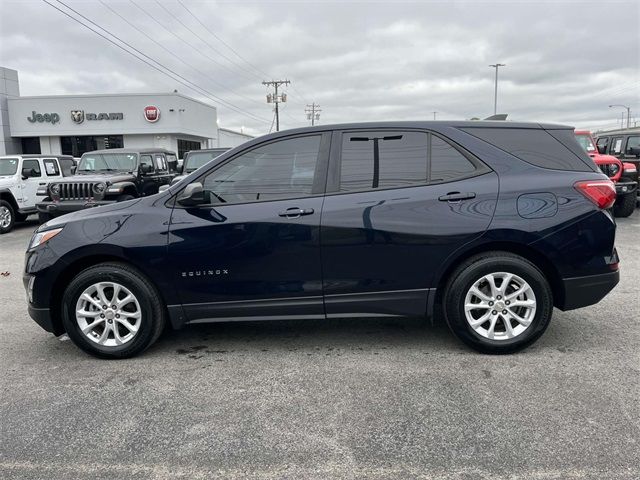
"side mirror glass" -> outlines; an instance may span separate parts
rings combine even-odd
[[[148,174],[152,172],[153,168],[151,165],[147,164],[143,164],[140,166],[140,170],[142,174]]]
[[[35,173],[34,169],[24,168],[23,168],[21,174],[22,172],[22,179],[25,180],[35,175]]]
[[[601,154],[605,154],[606,150],[606,146],[604,145],[598,145],[597,148],[598,153]]]
[[[198,182],[195,182],[190,184],[181,192],[177,198],[178,203],[184,206],[194,206],[206,203],[205,202],[203,187],[202,183]]]

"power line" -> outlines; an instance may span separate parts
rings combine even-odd
[[[261,103],[256,100],[236,92],[228,87],[212,78],[206,73],[200,70],[196,67],[187,62],[182,58],[167,48],[159,42],[139,28],[123,16],[102,0],[98,0],[102,5],[125,22],[136,31],[141,34],[185,65],[197,72],[211,82],[233,94],[238,97],[256,104]]]
[[[170,17],[179,23],[193,35],[219,55],[227,60],[234,65],[242,70],[242,71],[247,72],[247,70],[230,59],[218,50],[193,30],[179,18],[165,7],[164,5],[157,0],[154,2],[161,7]],[[248,73],[254,77],[261,78],[261,77],[256,75],[252,72],[248,71]],[[251,77],[246,77],[244,78],[251,79]]]
[[[268,121],[237,106],[220,98],[165,66],[161,63],[145,54],[102,27],[81,14],[62,2],[61,0],[56,0],[61,4],[78,15],[141,55],[142,58],[97,30],[86,24],[77,18],[53,4],[47,0],[42,1],[81,25],[109,42],[135,58],[175,81],[200,94],[236,112],[268,124]],[[179,78],[174,78],[173,75]],[[146,57],[149,61],[145,60]]]
[[[257,72],[261,75],[268,77],[271,76],[247,60],[234,49],[226,42],[216,34],[204,23],[194,14],[192,12],[181,0],[177,0],[178,3],[208,32],[216,39],[229,49],[232,52],[241,60],[251,67]]]

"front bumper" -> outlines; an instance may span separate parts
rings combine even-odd
[[[89,201],[81,200],[78,201],[74,200],[72,201],[60,201],[62,202],[45,201],[37,204],[37,211],[40,213],[45,213],[54,217],[77,211],[104,205],[109,205],[117,202],[113,200]]]
[[[619,270],[608,272],[609,273],[563,279],[564,299],[557,307],[564,311],[580,308],[595,304],[603,298],[618,284],[620,279]]]
[[[624,182],[619,182],[615,184],[616,191],[617,195],[625,195],[634,192],[637,188],[638,185],[637,182],[630,181],[626,181]]]
[[[27,274],[23,274],[23,283],[27,294],[28,310],[29,316],[41,327],[46,331],[60,336],[63,332],[60,327],[56,326],[53,321],[50,308],[42,308],[34,306],[32,302],[32,292],[30,291],[33,287],[34,276]]]

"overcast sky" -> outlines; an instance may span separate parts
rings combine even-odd
[[[65,4],[166,67],[203,89],[197,92],[141,62],[40,0],[0,0],[0,65],[19,70],[21,95],[179,91],[218,106],[219,126],[261,134],[269,131],[273,117],[272,107],[267,104],[262,79],[289,79],[288,102],[282,106],[281,129],[307,125],[304,104],[316,101],[322,108],[320,123],[379,120],[432,119],[435,110],[439,120],[485,117],[493,113],[494,70],[487,65],[499,62],[507,65],[500,69],[498,111],[513,120],[560,122],[593,129],[615,127],[624,109],[607,107],[611,104],[629,105],[640,126],[640,1],[474,1],[372,2],[318,1],[310,2],[155,0],[63,0]],[[56,0],[47,0],[75,17],[79,17]]]

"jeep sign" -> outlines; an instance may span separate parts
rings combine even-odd
[[[27,118],[28,121],[32,123],[37,123],[35,122],[41,123],[45,122],[55,124],[60,121],[60,117],[58,113],[47,113],[43,114],[39,113],[36,113],[36,111],[32,111],[32,116]]]
[[[154,123],[158,121],[160,117],[160,110],[155,106],[146,106],[144,109],[144,116],[147,121],[151,123]]]

